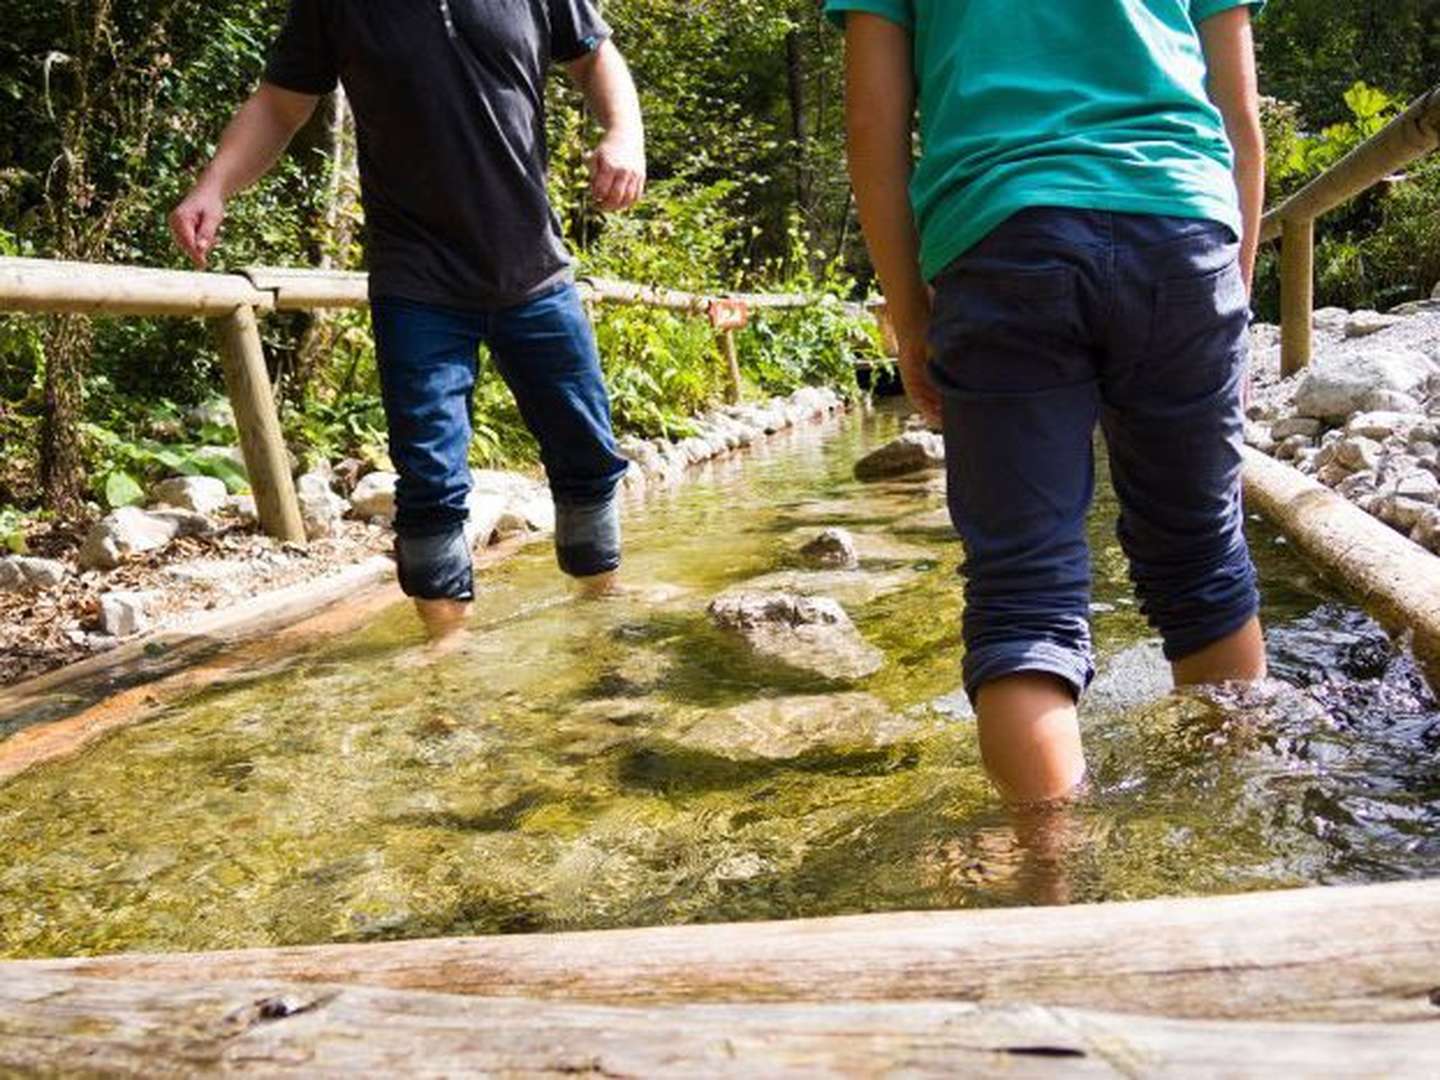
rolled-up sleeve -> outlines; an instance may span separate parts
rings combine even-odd
[[[914,17],[913,0],[826,0],[825,12],[832,22],[843,28],[847,14],[852,12],[871,14],[884,18],[897,24],[908,30],[914,30]]]
[[[264,75],[265,81],[286,90],[309,95],[324,95],[334,90],[338,82],[338,67],[334,43],[325,17],[324,0],[291,0],[287,19],[270,52]]]
[[[590,0],[550,0],[550,45],[552,61],[563,64],[577,60],[592,52],[611,36],[611,30]]]
[[[1238,7],[1248,7],[1253,15],[1258,14],[1264,8],[1266,0],[1191,0],[1190,7],[1192,21],[1197,25],[1209,18],[1222,12]]]

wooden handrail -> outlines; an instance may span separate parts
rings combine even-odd
[[[1413,101],[1402,114],[1328,170],[1264,216],[1260,235],[1263,243],[1281,237],[1282,375],[1291,376],[1309,364],[1313,350],[1314,220],[1363,193],[1398,170],[1440,148],[1440,85]]]
[[[242,449],[262,526],[272,537],[301,543],[306,537],[265,362],[256,316],[270,312],[364,307],[368,302],[368,275],[362,273],[271,267],[250,268],[241,273],[211,273],[0,256],[0,310],[102,316],[196,316],[208,319],[215,329]],[[713,296],[582,276],[577,284],[586,302],[638,305],[711,318],[729,374],[731,400],[738,400],[741,387],[735,331],[751,308],[796,309],[824,302],[825,298],[786,294],[729,294]],[[866,309],[851,305],[858,314]]]

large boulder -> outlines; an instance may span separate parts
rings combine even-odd
[[[151,491],[152,503],[188,510],[206,515],[215,513],[227,505],[229,494],[224,481],[208,476],[189,476],[171,478],[163,481]]]
[[[1377,350],[1360,353],[1324,356],[1312,363],[1300,382],[1295,398],[1296,410],[1302,416],[1341,423],[1357,412],[1382,406],[1377,403],[1385,396],[1392,402],[1421,392],[1436,367],[1425,354],[1410,350]]]
[[[1352,339],[1367,337],[1404,322],[1404,317],[1392,314],[1381,314],[1372,310],[1362,310],[1352,313],[1346,322],[1344,332],[1346,337]]]
[[[728,709],[706,713],[665,737],[684,750],[735,762],[782,762],[818,757],[871,753],[913,740],[923,731],[921,722],[897,715],[882,701],[866,693],[838,694],[761,699]]]
[[[708,608],[715,625],[743,639],[757,654],[832,681],[862,679],[876,673],[884,664],[884,654],[864,640],[840,604],[825,597],[804,597],[793,593],[739,591],[719,596]]]
[[[944,440],[938,435],[924,431],[910,431],[864,457],[855,464],[855,474],[858,479],[866,481],[883,479],[945,467]]]
[[[162,548],[180,534],[180,526],[173,514],[148,512],[135,507],[123,507],[109,514],[93,526],[80,549],[78,560],[82,569],[113,569],[129,556]]]

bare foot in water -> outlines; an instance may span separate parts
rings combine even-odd
[[[439,655],[449,651],[462,639],[472,605],[468,602],[449,600],[415,600],[417,612],[425,628],[430,651]]]
[[[682,587],[660,583],[637,585],[622,582],[617,571],[591,577],[577,578],[578,596],[582,601],[615,600],[631,600],[654,604],[661,604],[673,601],[690,591]]]

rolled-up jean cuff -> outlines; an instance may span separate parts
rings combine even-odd
[[[563,572],[573,577],[590,577],[616,570],[621,564],[621,530],[619,501],[613,495],[603,501],[591,503],[556,502],[556,547],[557,559]]]
[[[473,561],[463,525],[457,525],[445,531],[422,536],[397,536],[395,544],[400,585],[405,594],[413,599],[468,602],[474,599]]]
[[[1038,673],[1054,675],[1069,685],[1078,701],[1093,680],[1096,671],[1088,651],[1082,652],[1048,641],[988,645],[966,653],[964,664],[964,685],[972,705],[976,703],[978,693],[984,685],[998,679],[1022,673]]]
[[[1218,613],[1202,627],[1191,629],[1183,633],[1165,635],[1164,656],[1170,663],[1183,660],[1236,633],[1260,614],[1260,599],[1258,590],[1252,587],[1248,598]]]

